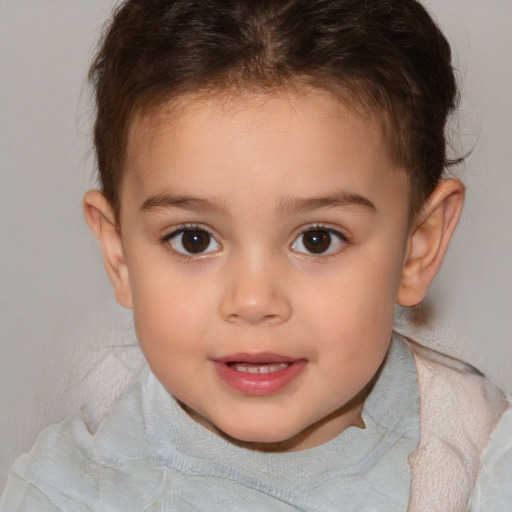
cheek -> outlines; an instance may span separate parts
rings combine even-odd
[[[359,392],[372,378],[382,363],[390,343],[394,318],[394,303],[388,297],[385,289],[377,290],[371,286],[363,291],[355,282],[353,287],[348,282],[346,288],[330,302],[316,305],[316,309],[323,312],[317,320],[321,330],[316,333],[318,356],[323,362],[326,377],[332,379],[331,385],[336,381],[336,388],[343,389],[349,399]],[[382,295],[386,295],[384,301]]]
[[[179,293],[154,291],[140,297],[140,302],[134,304],[134,323],[140,347],[151,369],[164,386],[176,396],[187,402],[192,398],[194,388],[190,382],[190,376],[195,375],[201,370],[208,355],[207,329],[208,323],[203,321],[204,317],[197,302],[192,305],[186,297],[180,297]]]
[[[331,276],[325,278],[315,293],[311,290],[302,296],[309,298],[302,303],[308,319],[309,330],[313,331],[316,346],[321,348],[321,357],[328,359],[327,364],[344,364],[347,380],[369,379],[377,369],[385,354],[390,341],[394,318],[396,289],[396,263],[392,264],[390,258],[388,263],[380,259],[358,258],[359,264],[354,264],[341,268]]]
[[[370,328],[380,325],[393,317],[396,296],[399,280],[393,277],[399,273],[394,271],[390,273],[388,266],[379,262],[374,262],[366,265],[349,265],[324,277],[321,281],[316,283],[316,291],[311,290],[303,296],[308,297],[304,305],[324,318],[324,324],[327,330],[339,324],[352,327],[355,332],[363,332]]]
[[[183,353],[192,349],[204,336],[212,308],[211,303],[211,298],[196,280],[182,279],[159,271],[155,266],[152,272],[140,272],[133,284],[133,306],[135,327],[140,344],[143,350],[162,354],[177,350]]]

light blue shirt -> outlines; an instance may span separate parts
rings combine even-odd
[[[0,504],[0,512],[94,511],[98,512],[121,511],[213,511],[335,511],[394,512],[406,510],[412,476],[406,460],[419,443],[419,403],[416,371],[409,349],[400,338],[395,337],[374,389],[366,401],[363,413],[366,429],[350,428],[328,443],[313,449],[298,452],[269,454],[241,448],[210,432],[192,420],[166,391],[148,369],[105,421],[96,435],[92,436],[78,415],[43,432],[31,453],[21,457],[14,466]],[[510,512],[512,508],[512,407],[501,418],[482,457],[481,469],[469,503],[469,512]]]
[[[91,435],[78,415],[43,432],[32,452],[20,458],[14,466],[0,506],[1,512],[106,511],[277,511],[345,512],[356,511],[394,512],[406,510],[411,484],[411,474],[407,459],[419,442],[419,403],[416,370],[409,348],[397,337],[393,342],[382,370],[362,412],[366,429],[351,427],[326,444],[309,450],[283,453],[264,453],[237,446],[209,431],[191,419],[148,369],[105,421],[95,436]]]

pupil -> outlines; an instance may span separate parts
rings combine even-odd
[[[308,251],[317,254],[325,252],[330,247],[331,241],[331,236],[328,231],[322,230],[315,230],[304,233],[303,237],[303,242]]]
[[[192,253],[200,253],[204,251],[208,248],[210,241],[210,236],[207,232],[199,230],[188,230],[183,233],[182,240],[183,246],[187,252]]]

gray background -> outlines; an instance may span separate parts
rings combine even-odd
[[[89,136],[92,113],[84,76],[103,22],[114,3],[110,0],[0,0],[0,441],[0,490],[13,459],[33,445],[37,432],[82,407],[84,415],[101,416],[122,391],[140,363],[131,326],[130,313],[116,305],[102,266],[100,252],[82,220],[81,199],[84,191],[94,185],[93,161]],[[431,0],[427,3],[454,45],[456,67],[463,84],[463,100],[460,113],[452,126],[454,147],[458,152],[474,149],[466,164],[456,171],[467,184],[467,202],[462,222],[442,270],[424,306],[412,314],[398,311],[397,327],[433,346],[468,360],[490,376],[499,385],[512,391],[512,199],[512,102],[510,98],[512,91],[512,0]]]

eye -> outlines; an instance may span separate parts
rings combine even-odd
[[[220,245],[210,233],[203,229],[191,227],[193,228],[183,228],[173,232],[165,239],[173,249],[179,253],[187,255],[197,255],[216,251],[220,249]]]
[[[302,232],[294,241],[291,246],[291,249],[296,252],[317,255],[324,255],[334,253],[341,249],[345,245],[347,241],[343,234],[331,229],[319,227],[315,227]]]

